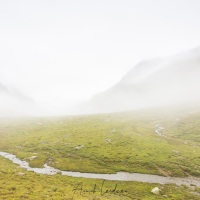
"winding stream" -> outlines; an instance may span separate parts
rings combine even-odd
[[[30,167],[28,162],[18,159],[15,155],[5,152],[0,152],[0,156],[2,156],[7,159],[11,160],[12,162],[29,171],[32,171],[36,173],[49,175],[53,175],[59,173],[63,175],[67,175],[67,176],[83,178],[102,179],[106,180],[127,181],[134,181],[150,183],[167,184],[185,185],[189,186],[191,185],[195,185],[200,187],[200,178],[194,178],[196,177],[189,178],[165,177],[156,175],[144,174],[136,173],[118,172],[115,174],[104,174],[86,173],[76,172],[66,171],[62,171],[49,166],[45,163],[44,168],[34,168]]]
[[[155,134],[156,132],[159,136],[163,136],[163,133],[162,135],[161,130],[165,129],[164,128],[160,126],[162,125],[158,124],[154,127],[157,128],[155,130]]]

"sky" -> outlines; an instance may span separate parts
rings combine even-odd
[[[139,62],[148,58],[171,55],[194,48],[200,45],[200,0],[102,0],[100,1],[94,0],[2,0],[0,2],[0,83],[9,87],[15,88],[25,95],[32,99],[39,105],[51,113],[59,111],[72,106],[79,102],[88,100],[94,95],[105,90],[114,85],[132,68]]]

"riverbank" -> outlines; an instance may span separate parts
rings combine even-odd
[[[43,174],[50,175],[59,174],[68,176],[81,178],[98,179],[106,180],[119,181],[135,181],[148,183],[169,184],[183,185],[190,186],[196,186],[200,187],[200,178],[192,177],[183,178],[173,177],[167,177],[155,175],[147,174],[136,173],[118,172],[115,174],[104,174],[90,173],[86,173],[67,171],[62,171],[49,166],[46,164],[44,164],[44,168],[34,168],[30,167],[28,162],[18,159],[15,155],[5,152],[0,152],[0,155],[18,165],[22,168],[23,168],[29,171],[32,171],[39,174]]]

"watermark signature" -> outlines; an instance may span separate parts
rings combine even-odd
[[[104,179],[100,185],[95,184],[90,188],[89,189],[84,187],[84,183],[82,182],[77,183],[73,190],[73,193],[72,200],[75,199],[76,195],[82,195],[86,193],[97,194],[103,195],[108,194],[120,194],[128,192],[125,190],[119,189],[119,188],[118,184],[112,185],[114,186],[108,189],[108,187],[105,187],[105,181]]]

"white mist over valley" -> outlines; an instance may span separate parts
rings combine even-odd
[[[200,0],[94,0],[5,0],[0,2],[0,199],[15,200],[27,199],[38,200],[50,199],[55,200],[98,200],[131,200],[136,199],[199,200],[200,194],[200,35]]]
[[[136,0],[132,1],[128,0],[124,2],[111,0],[107,1],[55,1],[27,1],[23,0],[19,2],[11,0],[1,3],[0,10],[0,109],[0,116],[46,116],[112,112],[181,104],[196,104],[199,100],[199,82],[200,34],[200,16],[198,8],[200,3],[194,0],[158,1]]]
[[[1,83],[0,88],[0,96],[1,94],[0,102],[1,116],[23,116],[30,115],[28,116],[40,115],[69,114],[77,114],[100,113],[115,112],[122,111],[135,110],[147,108],[151,108],[173,106],[191,106],[189,105],[200,107],[200,60],[200,47],[198,47],[193,49],[173,56],[153,58],[151,59],[142,61],[137,64],[116,84],[105,91],[95,95],[89,100],[76,105],[70,106],[64,103],[62,105],[62,110],[53,111],[53,109],[48,110],[40,104],[37,104],[35,100],[30,98],[14,87],[8,87]]]
[[[92,112],[112,112],[129,110],[160,107],[175,106],[195,106],[195,103],[199,108],[200,96],[200,47],[173,56],[162,58],[156,58],[140,62],[134,67],[115,85],[106,91],[95,96],[85,105],[86,109],[85,111],[89,110]]]

